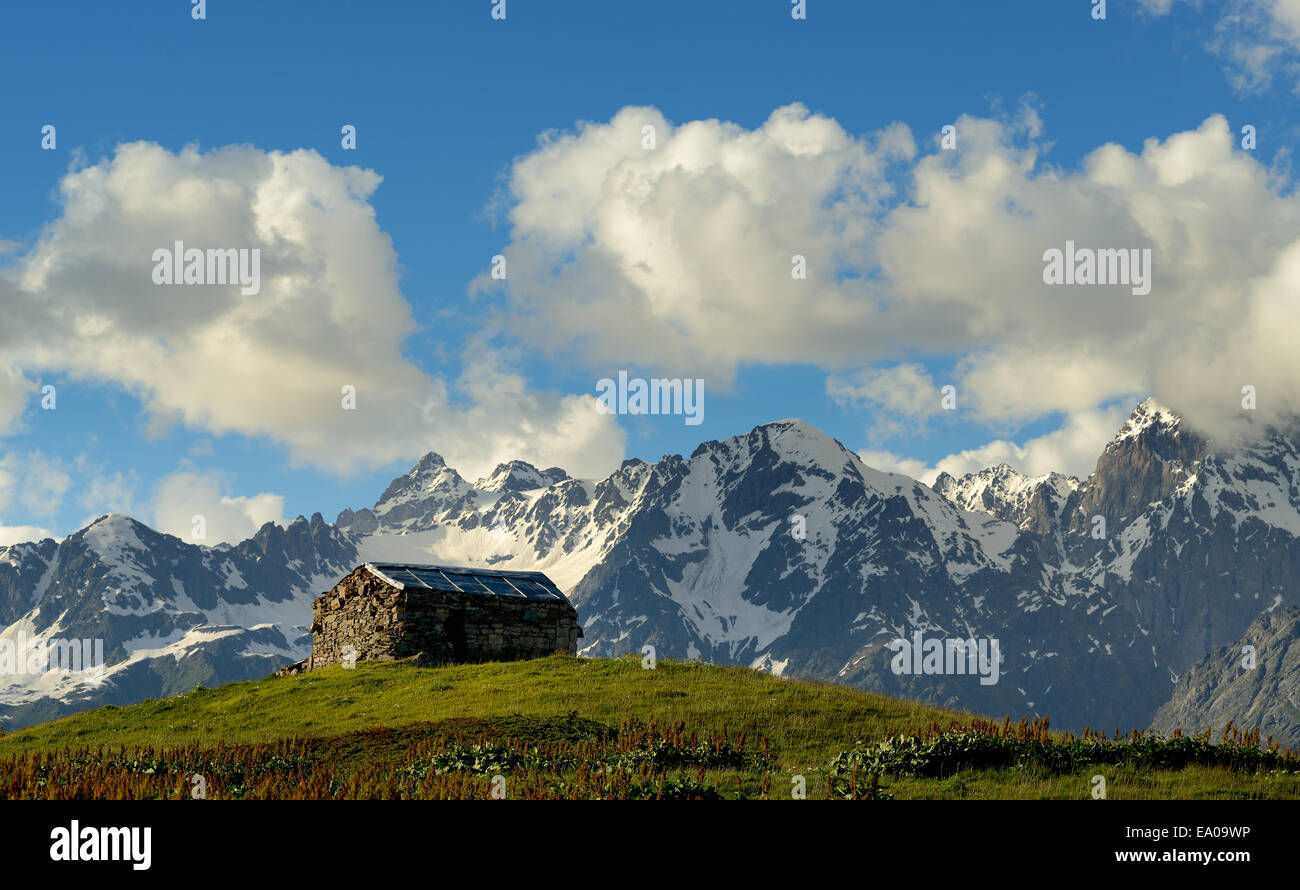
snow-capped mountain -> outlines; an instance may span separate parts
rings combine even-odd
[[[1031,479],[1003,465],[959,479],[942,475],[933,486],[869,468],[854,452],[800,420],[783,420],[652,463],[629,459],[604,480],[582,480],[514,460],[472,484],[432,453],[391,484],[372,507],[343,511],[333,526],[319,518],[266,528],[236,547],[200,548],[111,516],[61,542],[45,541],[0,550],[0,606],[6,631],[110,637],[110,668],[100,687],[48,686],[21,676],[0,697],[14,724],[94,701],[121,701],[266,673],[305,654],[310,600],[360,560],[405,560],[536,569],[547,572],[574,601],[584,622],[586,655],[615,655],[653,645],[659,655],[746,664],[786,675],[835,681],[990,713],[1046,713],[1061,726],[1145,726],[1173,691],[1178,676],[1214,648],[1236,640],[1268,608],[1297,601],[1296,571],[1300,566],[1300,462],[1294,437],[1275,435],[1221,454],[1150,400],[1139,406],[1083,481],[1055,474]],[[892,643],[924,639],[996,640],[1001,656],[995,683],[965,674],[894,671]]]
[[[107,515],[58,543],[48,540],[0,548],[0,655],[7,646],[15,661],[0,672],[0,714],[7,727],[25,725],[98,704],[131,702],[185,692],[195,687],[263,676],[310,647],[310,601],[357,562],[354,543],[316,514],[309,521],[301,517],[285,527],[267,523],[254,537],[234,546],[200,547],[157,532],[126,516]],[[23,663],[20,656],[83,640],[102,640],[104,670],[38,671]]]
[[[940,473],[934,483],[934,489],[965,510],[985,512],[1001,519],[1015,523],[1019,528],[1044,536],[1059,527],[1063,511],[1070,497],[1080,487],[1077,479],[1058,473],[1032,477],[1019,473],[1007,464],[1002,464],[958,479],[945,472]]]
[[[633,460],[599,483],[562,479],[497,495],[482,480],[472,487],[433,458],[393,485],[372,511],[380,519],[374,529],[339,520],[357,534],[359,550],[394,558],[415,548],[432,559],[542,568],[560,580],[583,614],[587,655],[611,655],[654,645],[660,654],[751,664],[774,671],[851,683],[989,712],[1049,712],[1060,724],[1145,724],[1172,691],[1173,678],[1212,647],[1233,638],[1266,606],[1287,593],[1287,583],[1234,585],[1260,565],[1294,570],[1296,503],[1289,495],[1294,445],[1278,436],[1231,455],[1216,455],[1173,414],[1150,401],[1142,403],[1100,456],[1097,472],[1084,482],[1055,473],[1033,479],[1001,466],[959,479],[941,475],[932,490],[909,478],[876,472],[837,442],[799,420],[766,424],[741,437],[701,445],[689,459],[671,456],[653,464]],[[998,639],[1005,667],[998,684],[986,686],[967,676],[897,675],[890,669],[890,644],[919,630],[929,637]],[[1185,559],[1200,549],[1219,568],[1193,567]]]

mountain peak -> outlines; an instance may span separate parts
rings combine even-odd
[[[1138,404],[1099,457],[1098,469],[1117,455],[1140,455],[1139,462],[1181,462],[1189,466],[1206,452],[1209,444],[1185,424],[1181,416],[1150,397]]]
[[[489,476],[478,480],[474,487],[488,492],[505,491],[530,491],[547,487],[570,478],[564,470],[558,467],[540,470],[531,464],[520,460],[512,460],[498,465]]]
[[[798,418],[786,418],[756,427],[754,432],[764,431],[775,447],[787,455],[798,455],[811,458],[820,463],[834,463],[853,456],[852,452],[836,439],[808,422]]]
[[[1005,462],[957,478],[946,472],[941,472],[931,487],[938,493],[965,510],[987,513],[1001,519],[1015,522],[1018,526],[1042,533],[1051,528],[1067,498],[1080,486],[1076,479],[1054,472],[1035,477],[1023,473]]]
[[[1078,511],[1071,520],[1074,532],[1084,528],[1088,516],[1103,515],[1111,522],[1132,517],[1148,504],[1166,498],[1189,476],[1209,450],[1205,440],[1184,428],[1181,417],[1158,403],[1151,397],[1139,404],[1100,456]]]
[[[773,421],[759,425],[762,427],[775,427],[780,426],[803,431],[821,432],[817,428],[803,419],[790,417]]]
[[[148,528],[143,524],[129,515],[118,513],[108,513],[99,517],[87,525],[83,530],[97,529],[100,534],[105,534],[120,531],[133,531],[138,528]]]
[[[147,526],[124,514],[110,513],[100,517],[77,533],[92,550],[104,555],[120,553],[123,549],[144,550],[145,546],[141,540],[140,531],[150,532]]]
[[[434,472],[446,467],[446,463],[442,456],[435,452],[430,451],[420,458],[408,475],[415,476],[423,473]]]
[[[1182,423],[1181,417],[1159,403],[1153,398],[1148,398],[1139,403],[1117,434],[1114,441],[1120,441],[1141,436],[1146,430],[1155,428],[1160,431],[1175,432],[1179,429]]]
[[[759,425],[754,431],[763,430],[774,436],[791,436],[821,438],[832,438],[815,426],[800,418],[785,418]]]
[[[436,489],[444,488],[456,489],[466,484],[456,471],[448,466],[440,455],[434,452],[429,452],[421,458],[411,470],[404,475],[394,478],[376,504],[376,511],[391,501],[404,501],[425,496]]]
[[[692,460],[704,454],[728,455],[736,460],[763,450],[770,450],[780,461],[836,469],[857,457],[840,442],[802,419],[788,418],[758,425],[748,432],[722,439],[703,442],[695,448],[690,456]]]

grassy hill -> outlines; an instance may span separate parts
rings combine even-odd
[[[968,715],[833,685],[784,680],[743,668],[660,661],[655,670],[643,670],[635,658],[608,660],[556,656],[532,661],[429,668],[409,663],[363,663],[296,676],[245,682],[125,707],[105,707],[0,737],[0,797],[190,797],[195,775],[203,775],[207,797],[489,797],[495,776],[507,797],[707,797],[788,799],[799,775],[810,797],[1089,798],[1094,774],[1106,776],[1108,798],[1300,798],[1300,761],[1244,735],[1225,746],[1187,736],[1162,742],[1143,737],[1073,739],[1026,722],[996,724]]]

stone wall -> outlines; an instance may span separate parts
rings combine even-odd
[[[404,593],[384,582],[360,566],[312,603],[312,618],[313,651],[303,667],[308,670],[342,663],[345,646],[352,645],[356,651],[356,660],[392,660],[401,656],[397,654],[400,635],[400,601]]]
[[[472,662],[534,658],[561,652],[576,654],[580,628],[576,610],[568,603],[455,593],[411,588],[397,590],[361,566],[312,603],[313,654],[306,660],[282,672],[293,673],[342,663],[346,646],[355,647],[357,660],[393,660],[421,654],[431,662]]]

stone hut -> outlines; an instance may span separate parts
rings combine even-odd
[[[312,604],[313,652],[306,660],[280,670],[282,676],[339,664],[352,654],[356,660],[393,660],[418,655],[431,662],[472,662],[527,659],[562,652],[575,655],[582,632],[575,608],[551,581],[541,572],[518,572],[408,564],[369,563],[356,568]]]

